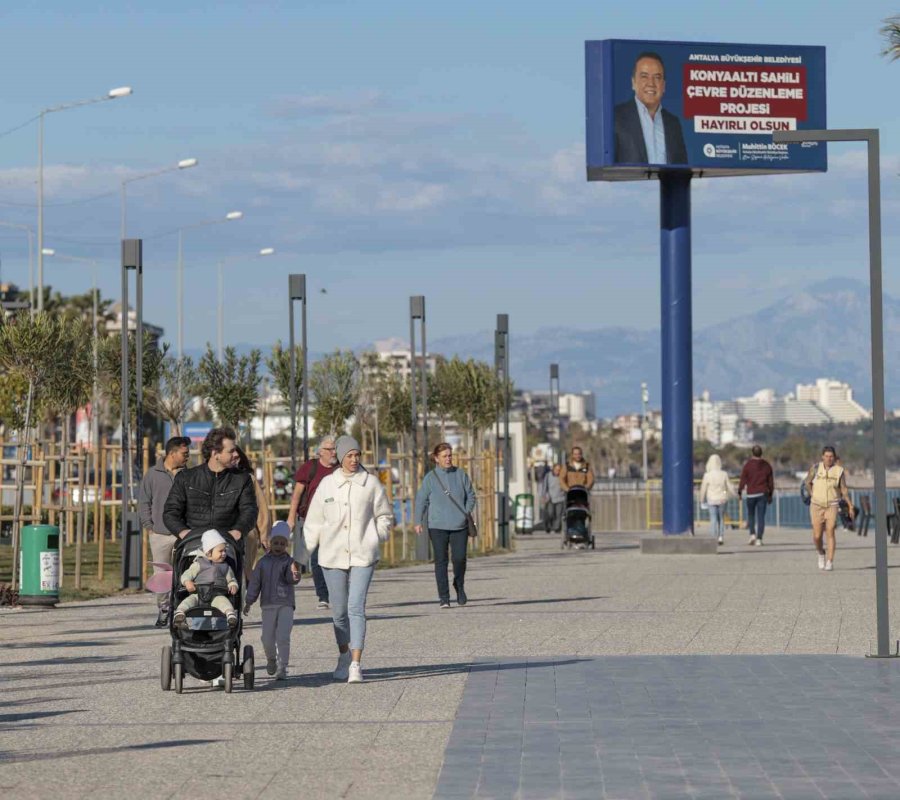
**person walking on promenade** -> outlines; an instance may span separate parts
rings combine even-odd
[[[253,529],[257,521],[258,511],[252,475],[232,469],[236,444],[236,434],[231,428],[213,428],[206,436],[201,447],[203,462],[198,466],[182,470],[176,475],[164,506],[163,521],[169,532],[183,539],[193,528],[214,529],[227,532],[237,543],[243,553],[243,544],[239,541]]]
[[[335,634],[339,655],[333,679],[356,683],[362,682],[361,656],[364,648],[366,631],[366,597],[380,553],[379,545],[389,537],[393,524],[392,508],[384,488],[376,476],[368,473],[360,464],[361,452],[359,444],[352,436],[338,437],[335,446],[340,467],[322,480],[313,496],[303,527],[303,535],[309,552],[319,547],[319,560],[328,588]]]
[[[729,498],[737,496],[727,473],[722,467],[720,455],[713,453],[708,459],[699,494],[699,503],[708,505],[711,525],[713,535],[717,537],[718,544],[724,544],[724,518],[726,505]]]
[[[294,533],[295,544],[301,541],[304,520],[318,487],[323,479],[335,471],[338,467],[335,455],[335,441],[333,436],[325,436],[320,441],[315,458],[309,460],[299,467],[294,477],[294,486],[287,523]],[[329,609],[329,593],[322,569],[318,560],[318,550],[314,550],[309,553],[309,564],[318,601],[317,608],[322,609]]]
[[[291,534],[291,529],[285,521],[278,520],[273,526],[269,536],[269,550],[260,560],[250,576],[244,609],[245,616],[256,599],[260,600],[262,620],[262,642],[267,661],[266,668],[267,674],[280,681],[286,679],[290,655],[290,643],[295,605],[294,586],[301,581],[300,566],[288,553]]]
[[[253,467],[248,457],[241,447],[236,445],[234,453],[233,469],[249,473],[252,480],[258,511],[255,527],[245,536],[245,544],[244,571],[245,581],[249,580],[249,576],[256,564],[260,546],[267,552],[269,547],[269,536],[272,525],[270,510],[263,489],[255,476]]]
[[[837,456],[834,446],[823,447],[821,461],[811,467],[806,477],[805,482],[810,502],[810,514],[814,544],[818,553],[818,565],[820,570],[832,571],[836,547],[835,530],[841,500],[846,501],[851,522],[854,517],[854,508],[847,485],[845,470],[837,463]],[[827,548],[823,545],[823,532],[825,537]]]
[[[561,465],[557,464],[545,475],[542,491],[547,507],[547,521],[545,529],[548,533],[553,532],[557,533],[561,532],[564,513],[565,493],[560,482]]]
[[[762,448],[758,445],[753,445],[751,452],[751,457],[743,466],[740,477],[738,491],[739,499],[746,490],[746,503],[748,524],[750,535],[748,545],[762,546],[765,527],[765,519],[768,505],[772,504],[774,493],[774,478],[772,468],[768,461],[762,458]]]
[[[152,560],[157,563],[171,564],[175,538],[166,527],[163,520],[164,507],[176,475],[185,467],[188,461],[191,441],[188,437],[176,436],[166,441],[164,458],[158,461],[147,471],[142,480],[139,495],[139,515],[142,528],[149,531],[149,543]],[[155,627],[164,627],[168,625],[169,607],[169,592],[156,594],[158,614]],[[161,572],[162,568],[154,567],[154,574]]]
[[[468,529],[467,515],[474,510],[476,502],[475,492],[466,471],[452,465],[452,446],[445,442],[437,445],[431,453],[436,466],[424,476],[416,497],[416,534],[421,535],[427,527],[434,553],[434,569],[440,606],[444,610],[450,608],[450,594],[448,578],[448,548],[452,559],[454,579],[453,583],[458,605],[463,606],[468,602],[464,586],[467,557]]]
[[[584,458],[582,448],[578,446],[574,446],[571,451],[571,458],[569,462],[563,465],[560,474],[560,484],[566,492],[574,486],[584,486],[590,492],[595,480],[594,472],[589,463]]]

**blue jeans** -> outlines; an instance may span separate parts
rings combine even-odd
[[[750,534],[755,535],[758,539],[762,540],[765,528],[765,519],[768,503],[766,495],[746,497],[748,523]]]
[[[362,650],[365,642],[366,626],[366,614],[365,609],[367,593],[375,570],[375,564],[365,567],[352,567],[348,569],[330,568],[323,568],[324,579],[328,587],[336,642],[340,646],[349,645],[351,649]]]
[[[718,537],[722,537],[724,533],[724,523],[725,505],[715,505],[709,504],[709,513],[713,536]]]

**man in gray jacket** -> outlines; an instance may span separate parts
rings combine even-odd
[[[166,441],[164,460],[157,462],[145,475],[141,483],[139,498],[139,512],[142,528],[149,530],[149,542],[153,561],[159,563],[170,563],[176,538],[168,531],[163,521],[163,510],[176,474],[184,468],[188,462],[191,440],[187,437],[175,436]],[[158,613],[155,627],[164,627],[168,624],[169,606],[169,593],[157,593]],[[154,573],[159,572],[158,568],[154,567]]]

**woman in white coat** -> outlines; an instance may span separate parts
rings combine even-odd
[[[708,505],[713,536],[717,537],[719,545],[724,543],[724,517],[725,507],[729,498],[737,496],[727,473],[723,470],[720,457],[716,454],[712,454],[707,461],[706,470],[701,483],[699,499],[700,503]]]
[[[321,481],[311,503],[304,523],[303,534],[309,553],[318,547],[318,560],[327,583],[339,656],[333,679],[353,683],[362,682],[361,658],[366,634],[366,597],[380,553],[379,543],[388,539],[393,523],[392,507],[378,478],[360,467],[360,444],[351,436],[340,436],[335,444],[340,467]]]

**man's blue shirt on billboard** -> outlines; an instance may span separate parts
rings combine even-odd
[[[652,117],[644,104],[636,96],[634,100],[637,108],[644,141],[647,151],[647,162],[651,164],[667,164],[666,154],[665,129],[661,108],[657,108],[657,113]]]

